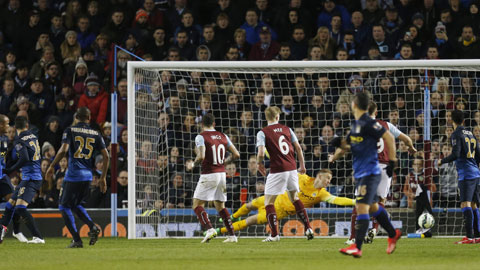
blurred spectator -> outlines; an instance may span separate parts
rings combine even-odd
[[[350,14],[346,8],[342,5],[338,5],[332,0],[327,0],[323,1],[323,8],[322,12],[318,15],[317,22],[317,26],[320,27],[325,26],[329,26],[332,18],[333,16],[338,14],[341,18],[342,20],[341,25],[342,23],[342,30],[349,29],[351,28],[351,18]]]
[[[60,127],[60,120],[57,116],[53,115],[48,118],[48,120],[44,128],[40,131],[40,135],[39,140],[40,145],[44,145],[45,142],[49,142],[54,148],[56,150],[60,149],[63,131]]]
[[[248,58],[250,60],[263,61],[268,60],[272,60],[278,53],[280,49],[280,45],[274,40],[272,40],[272,35],[269,28],[267,26],[263,26],[260,30],[260,41],[259,41],[253,45]]]
[[[233,39],[234,43],[234,45],[238,50],[240,59],[247,59],[250,53],[251,45],[247,42],[246,37],[246,31],[243,29],[239,28],[235,30]]]
[[[39,124],[42,126],[47,122],[49,116],[54,114],[55,108],[54,101],[54,97],[53,93],[44,90],[44,86],[43,81],[39,78],[34,78],[31,84],[30,89],[31,87],[31,92],[28,96],[29,101],[33,103],[39,112],[40,120]]]
[[[315,46],[316,46],[320,47],[325,60],[332,60],[335,58],[335,54],[337,46],[336,42],[330,37],[329,31],[327,27],[323,26],[319,27],[317,31],[317,35],[309,41],[309,45],[311,49]]]
[[[161,28],[156,28],[153,32],[153,40],[152,42],[148,42],[146,45],[145,51],[150,54],[151,54],[154,60],[156,61],[160,61],[164,59],[167,55],[168,49],[170,45],[166,39],[166,36],[165,29]]]
[[[69,65],[67,64],[73,65],[76,63],[79,58],[81,54],[81,47],[77,40],[77,34],[73,31],[68,31],[65,35],[65,39],[60,46],[61,53],[62,59],[64,65]]]
[[[253,45],[258,42],[259,42],[260,38],[260,33],[266,26],[271,34],[271,40],[277,40],[277,35],[275,31],[273,31],[269,25],[262,21],[260,21],[256,10],[254,9],[248,9],[245,14],[245,23],[240,27],[246,31],[246,40],[248,44]]]
[[[16,96],[14,90],[14,80],[10,78],[6,78],[3,82],[3,85],[1,93],[0,106],[0,114],[7,115],[9,114],[11,105],[15,102],[15,98]]]
[[[439,202],[439,207],[444,208],[449,208],[456,207],[458,199],[457,196],[457,175],[456,166],[453,162],[451,163],[443,164],[439,167],[437,166],[434,168],[438,171],[439,179],[439,194],[438,198]],[[442,151],[442,155],[438,157],[438,159],[449,156],[451,154],[452,146],[446,143],[441,146]]]
[[[236,209],[241,206],[240,198],[240,194],[242,186],[242,183],[244,180],[246,185],[246,179],[241,179],[240,174],[237,170],[237,167],[235,163],[230,163],[225,166],[226,172],[226,184],[227,198],[226,207],[230,207]]]
[[[102,28],[101,33],[103,33],[107,35],[109,41],[114,42],[112,43],[120,44],[126,32],[125,19],[125,15],[123,11],[119,9],[115,9],[111,14],[111,18],[109,22]]]
[[[466,24],[462,29],[461,37],[454,44],[456,53],[452,56],[455,58],[462,59],[470,59],[479,57],[479,44],[473,30],[472,26]]]
[[[171,178],[169,186],[169,192],[168,190],[169,197],[167,205],[168,208],[185,208],[190,206],[190,199],[191,195],[189,190],[185,187],[184,180],[184,175],[180,173],[174,173]]]
[[[187,43],[193,46],[196,46],[200,44],[200,42],[202,35],[202,27],[199,25],[194,23],[194,17],[192,12],[187,10],[188,11],[184,11],[181,15],[181,25],[176,28],[175,32],[175,36],[179,37],[178,36],[178,33],[181,31],[186,33],[187,37]]]
[[[213,25],[205,25],[203,29],[202,37],[202,41],[203,42],[199,43],[207,47],[211,54],[211,56],[209,60],[220,60],[225,48],[223,47],[221,41],[216,38],[216,33],[215,33]],[[225,42],[223,45],[224,46]]]
[[[118,183],[117,188],[117,207],[121,208],[125,208],[126,204],[128,201],[128,172],[125,170],[121,170],[118,174],[117,179]]]
[[[300,25],[296,25],[292,30],[291,38],[289,42],[292,58],[295,60],[301,60],[307,57],[308,45],[307,39],[306,38],[305,29],[301,26]]]
[[[102,89],[97,77],[95,76],[88,76],[85,82],[87,89],[83,95],[80,98],[78,105],[78,107],[86,107],[90,109],[91,115],[91,123],[95,123],[99,125],[106,121],[106,117],[108,102],[108,94]]]

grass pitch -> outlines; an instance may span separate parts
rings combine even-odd
[[[80,269],[84,270],[103,269],[218,269],[226,270],[235,269],[249,270],[258,269],[362,269],[372,270],[377,269],[385,270],[406,269],[449,269],[480,269],[480,261],[478,257],[480,250],[480,244],[464,245],[453,245],[454,239],[401,239],[394,254],[388,256],[385,252],[387,239],[375,239],[373,244],[364,245],[362,258],[358,259],[340,254],[337,249],[344,247],[344,239],[317,238],[311,241],[304,239],[283,239],[276,243],[262,243],[260,239],[251,239],[239,238],[238,244],[223,244],[223,238],[213,239],[209,244],[200,244],[200,239],[129,240],[104,238],[100,239],[95,246],[88,246],[88,240],[84,238],[85,249],[65,249],[70,239],[62,238],[48,238],[45,245],[36,245],[19,243],[14,238],[7,238],[0,246],[1,254],[0,263],[1,269]]]

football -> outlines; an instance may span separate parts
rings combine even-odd
[[[418,219],[418,225],[423,229],[429,229],[433,227],[435,223],[435,220],[433,216],[429,213],[422,213]]]

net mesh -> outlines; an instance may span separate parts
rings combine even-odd
[[[334,196],[354,198],[354,182],[352,178],[352,163],[350,155],[334,163],[328,163],[328,156],[336,150],[329,143],[334,137],[347,135],[352,118],[350,104],[356,92],[367,91],[378,106],[377,119],[388,121],[413,140],[418,152],[412,155],[405,144],[397,140],[398,167],[395,172],[386,205],[395,225],[410,233],[417,231],[417,217],[423,210],[415,196],[417,186],[412,179],[417,179],[426,188],[436,222],[432,231],[434,235],[462,235],[463,229],[455,167],[454,163],[437,166],[438,159],[448,154],[451,149],[449,138],[453,130],[449,109],[462,109],[465,113],[467,126],[480,138],[480,114],[478,110],[477,74],[478,66],[463,67],[459,64],[446,67],[425,66],[416,68],[402,67],[380,68],[372,66],[361,68],[232,68],[228,69],[212,68],[134,68],[134,108],[129,106],[129,114],[134,113],[134,127],[129,123],[129,136],[134,136],[135,157],[130,156],[128,162],[135,164],[135,216],[129,216],[135,223],[136,237],[201,236],[201,229],[191,208],[193,192],[199,178],[200,168],[193,166],[195,136],[200,133],[201,116],[210,111],[216,118],[216,129],[227,134],[242,156],[236,163],[227,165],[227,206],[232,214],[242,205],[263,194],[265,179],[256,170],[256,133],[267,124],[263,112],[267,106],[276,105],[282,109],[281,122],[294,130],[304,151],[308,176],[314,177],[321,168],[330,168],[333,172],[333,178],[327,190]],[[350,217],[352,208],[322,202],[307,210],[317,235],[348,236],[350,229]],[[300,236],[304,228],[294,215],[281,220],[280,231],[284,236]],[[266,225],[254,225],[241,232],[241,236],[266,236]],[[214,226],[221,227],[212,205],[208,212]],[[430,127],[426,121],[425,114],[430,114]],[[423,161],[419,167],[414,164],[416,159]],[[428,105],[424,104],[426,96]]]

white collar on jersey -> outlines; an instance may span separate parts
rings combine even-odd
[[[268,126],[278,124],[278,122],[273,122],[275,123],[268,124]]]
[[[203,131],[217,131],[214,129],[206,129]]]

